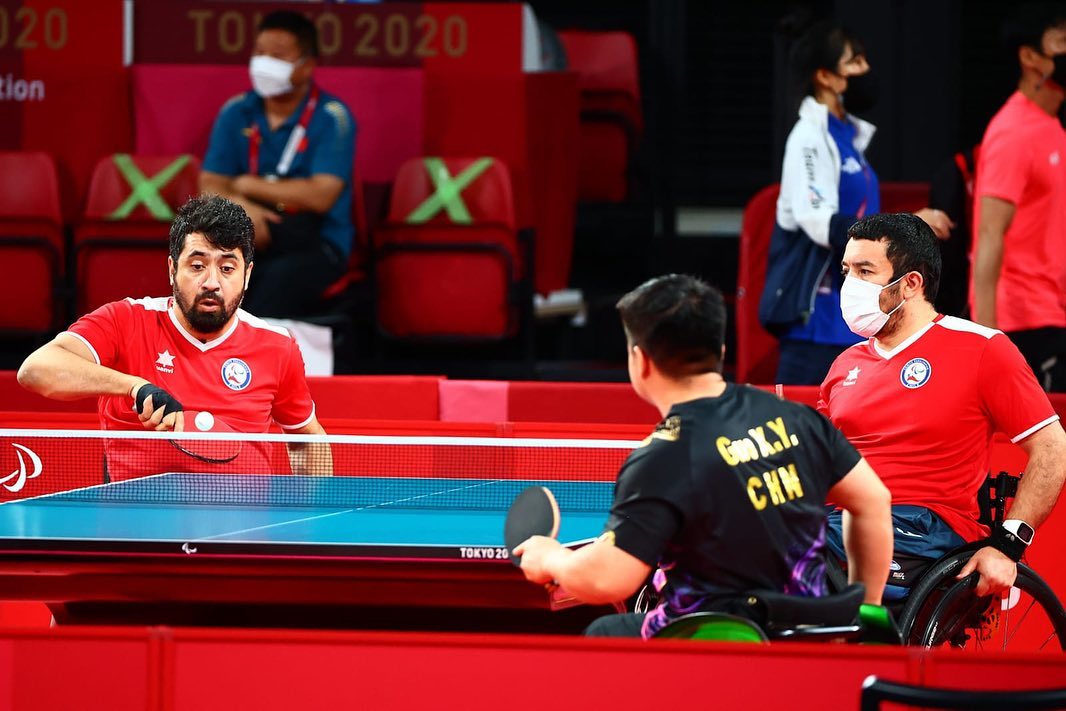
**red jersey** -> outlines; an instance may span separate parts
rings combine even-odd
[[[143,378],[174,395],[186,411],[208,411],[239,433],[267,433],[273,421],[284,429],[297,429],[311,422],[315,409],[306,380],[303,360],[296,342],[288,332],[239,309],[231,327],[217,339],[204,343],[182,328],[174,313],[173,298],[128,299],[110,303],[79,319],[67,332],[88,346],[98,364]],[[122,452],[111,446],[108,452],[109,475],[114,480],[150,473],[149,464],[174,471],[173,458],[156,456],[163,450],[151,442],[123,440]],[[130,396],[100,396],[98,408],[102,429],[144,431]],[[180,461],[183,470],[257,471],[268,467],[262,458],[269,455],[264,447],[246,446],[239,459],[225,467]]]
[[[938,316],[932,323],[887,353],[871,340],[850,347],[836,359],[821,387],[818,408],[842,431],[868,461],[892,493],[893,504],[923,505],[939,515],[950,527],[969,542],[987,536],[987,529],[976,522],[978,515],[976,494],[986,477],[992,435],[998,430],[1017,443],[1059,418],[1017,348],[1002,332],[954,317]]]
[[[1066,134],[1057,117],[1049,115],[1023,94],[1015,92],[989,123],[981,145],[976,172],[973,251],[978,249],[977,231],[981,220],[981,197],[988,196],[1002,199],[1015,205],[1014,216],[1004,236],[1002,265],[996,291],[997,326],[1007,332],[1037,328],[1066,326],[1066,158]],[[973,283],[971,277],[970,302],[973,307]]]
[[[175,317],[172,298],[146,298],[109,303],[82,317],[67,331],[88,345],[98,363],[118,371],[143,378],[174,395],[189,412],[205,410],[222,419],[238,432],[268,432],[272,419],[285,429],[297,429],[309,423],[314,414],[314,405],[306,381],[303,360],[296,342],[286,330],[273,326],[239,309],[231,328],[214,340],[204,343],[187,332]],[[99,398],[98,409],[103,429],[143,430],[129,396]]]

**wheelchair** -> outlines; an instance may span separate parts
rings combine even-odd
[[[963,566],[984,543],[979,541],[962,546],[932,562],[911,588],[909,596],[901,602],[887,604],[895,616],[905,644],[927,647],[948,647],[979,650],[998,649],[1037,652],[1066,652],[1066,611],[1049,585],[1023,561],[1019,563],[1017,579],[1008,597],[1002,599],[990,596],[978,597],[974,591],[979,576],[975,573],[960,580],[955,578]],[[1004,520],[1007,502],[1016,494],[1019,477],[1003,472],[986,480],[978,495],[981,523],[994,527]],[[827,564],[830,591],[846,587],[846,575],[839,565]]]
[[[897,643],[927,647],[947,647],[982,650],[993,649],[1055,653],[1066,651],[1066,611],[1049,585],[1023,561],[1018,564],[1018,577],[1008,597],[976,596],[977,573],[960,580],[955,576],[984,542],[975,542],[962,546],[929,564],[905,600],[882,607],[862,604],[861,586],[848,585],[842,565],[830,554],[826,566],[830,595],[823,598],[801,598],[775,593],[751,593],[745,600],[750,609],[739,609],[740,615],[727,612],[696,612],[676,619],[658,633],[657,638],[674,638],[755,641],[795,639],[854,642]],[[1020,477],[1003,472],[987,479],[978,494],[981,523],[992,526],[1003,522],[1008,501],[1015,496]],[[633,610],[644,613],[658,601],[647,585],[636,598]]]
[[[862,603],[866,588],[861,584],[853,584],[837,593],[817,598],[810,598],[765,591],[753,592],[738,596],[723,612],[694,612],[673,620],[655,635],[655,639],[687,639],[715,641],[764,642],[779,640],[884,644],[901,644],[901,635],[891,616],[884,607]]]

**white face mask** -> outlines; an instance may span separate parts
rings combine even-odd
[[[884,326],[892,315],[905,303],[905,299],[887,314],[882,311],[879,304],[879,299],[881,291],[899,282],[902,277],[884,286],[847,275],[844,280],[840,294],[842,315],[850,330],[859,336],[868,337],[875,336]]]
[[[264,98],[279,96],[290,92],[293,88],[291,77],[297,65],[295,63],[263,55],[252,56],[249,67],[249,72],[254,91]]]

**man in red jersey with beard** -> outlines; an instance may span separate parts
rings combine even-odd
[[[194,197],[181,207],[171,226],[169,268],[173,297],[130,299],[110,303],[85,316],[28,357],[17,372],[21,385],[47,397],[68,400],[96,395],[102,429],[180,431],[195,429],[185,411],[208,412],[228,429],[246,433],[265,433],[274,421],[286,432],[296,434],[326,434],[316,418],[298,345],[287,331],[270,325],[239,308],[252,273],[254,253],[252,223],[241,207],[223,197]],[[331,474],[328,444],[289,445],[293,473]],[[110,442],[108,457],[109,478],[120,479],[136,475],[136,456],[153,443],[127,440],[121,449]],[[262,448],[248,447],[230,470],[264,469],[266,464],[248,459]],[[201,418],[197,429],[215,430]]]
[[[978,595],[1006,592],[1016,579],[1016,565],[1037,528],[1051,512],[1066,478],[1066,437],[1058,417],[1016,346],[1001,332],[965,320],[938,314],[933,305],[940,279],[941,261],[935,236],[924,222],[910,214],[881,214],[862,219],[851,228],[842,263],[845,279],[841,292],[841,312],[852,331],[868,338],[838,356],[821,387],[819,407],[862,453],[892,493],[896,558],[934,559],[966,541],[977,541],[990,534],[978,521],[977,493],[986,476],[992,435],[999,430],[1025,450],[1029,459],[1007,520],[991,532],[987,542],[962,569],[960,577],[979,571]],[[839,515],[830,518],[829,545],[840,552]],[[886,589],[886,599],[905,596],[906,590],[891,590],[893,582],[902,582],[897,575]]]

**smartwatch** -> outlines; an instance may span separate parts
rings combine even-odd
[[[1028,547],[1031,543],[1035,534],[1034,529],[1027,523],[1019,519],[1009,519],[1004,521],[1002,525],[1004,529],[1013,534]]]

